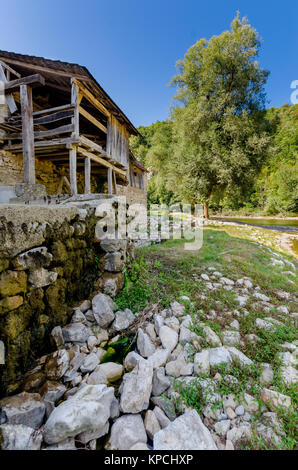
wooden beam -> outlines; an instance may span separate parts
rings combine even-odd
[[[61,138],[44,141],[36,141],[35,144],[35,149],[49,147],[49,148],[57,146],[64,146],[69,149],[72,145],[81,143],[78,141],[80,140],[75,140],[71,138],[67,137],[65,138]],[[19,144],[7,145],[2,148],[5,150],[15,151],[23,149],[22,148],[22,144],[20,142]]]
[[[8,65],[2,61],[0,59],[0,65],[10,73],[14,75],[19,78],[21,78],[21,74],[20,74],[13,69]]]
[[[71,194],[76,196],[77,192],[77,151],[76,147],[72,147],[69,151],[69,170],[70,180]]]
[[[25,85],[21,85],[20,88],[21,105],[22,119],[22,134],[23,154],[24,182],[28,184],[35,184],[35,166],[34,143],[33,114],[33,110],[32,91],[31,87]]]
[[[119,168],[115,167],[108,161],[104,159],[99,156],[93,154],[89,152],[81,147],[78,147],[78,153],[83,155],[87,157],[89,156],[91,160],[99,164],[108,168],[112,168],[113,170],[121,175],[126,177],[126,171],[122,170]]]
[[[96,108],[105,115],[109,117],[111,114],[106,108],[90,91],[78,80],[74,79],[74,81],[85,98]]]
[[[34,125],[42,125],[47,124],[61,120],[67,119],[73,117],[74,113],[73,110],[68,110],[64,111],[60,111],[46,116],[34,118]]]
[[[91,192],[91,161],[90,157],[86,157],[85,159],[84,166],[85,186],[85,194],[90,194]]]
[[[74,109],[76,107],[72,104],[66,104],[68,105],[64,105],[52,108],[44,109],[33,113],[34,118],[35,117],[55,112],[61,111]]]
[[[64,76],[69,78],[74,77],[78,79],[82,79],[86,81],[91,81],[89,82],[93,81],[87,77],[87,76],[79,74],[75,74],[71,72],[68,72],[53,68],[42,66],[34,65],[31,63],[27,63],[23,61],[19,60],[2,57],[0,57],[1,60],[5,61],[5,63],[9,63],[15,65],[19,65],[23,68],[27,68],[33,70],[49,73],[56,75]]]
[[[48,137],[65,133],[69,133],[74,131],[74,125],[72,124],[68,124],[70,125],[61,126],[57,128],[44,131],[38,131],[34,132],[34,138],[36,139],[41,138]],[[18,133],[14,133],[16,134],[9,134],[8,137],[10,139],[22,139],[22,134]]]
[[[83,108],[80,105],[79,107],[79,111],[81,115],[82,115],[88,120],[95,126],[105,133],[107,133],[107,128],[95,118],[88,112]]]
[[[113,172],[112,168],[108,168],[108,174],[107,172],[108,180],[108,192],[109,194],[113,194]]]
[[[24,77],[5,83],[4,87],[6,92],[10,92],[11,93],[18,90],[20,86],[25,85],[29,85],[32,87],[41,86],[45,85],[45,79],[41,75],[37,74],[29,76],[25,77]]]
[[[103,149],[100,145],[96,143],[82,135],[78,138],[80,139],[80,144],[86,146],[91,152],[95,151],[103,156],[109,160],[110,160],[110,158],[109,156]]]

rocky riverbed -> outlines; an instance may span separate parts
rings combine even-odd
[[[205,321],[197,322],[191,311],[192,299],[186,296],[179,297],[165,310],[158,301],[135,315],[128,308],[120,312],[112,297],[100,292],[90,300],[82,301],[74,310],[70,325],[55,327],[51,333],[57,348],[54,353],[41,357],[35,367],[25,377],[22,392],[0,400],[0,447],[5,450],[21,449],[30,450],[75,450],[81,448],[93,450],[197,450],[234,450],[256,439],[271,447],[282,448],[285,432],[279,414],[290,411],[293,406],[290,396],[276,390],[276,374],[271,363],[257,363],[242,351],[247,349],[247,345],[257,348],[262,331],[274,332],[286,322],[295,323],[298,314],[291,307],[297,299],[287,292],[279,291],[279,297],[285,304],[276,306],[248,276],[232,280],[211,266],[202,273],[199,282],[204,284],[206,292],[215,292],[218,288],[234,292],[237,296],[239,307],[230,313],[220,334],[210,326],[217,315],[215,311],[206,312]],[[286,390],[297,383],[297,341],[281,343],[276,359],[281,365],[278,379]],[[245,304],[252,301],[267,314],[255,319],[250,333],[243,336],[240,325],[242,319],[248,315]],[[111,348],[128,335],[131,345],[123,361],[111,360]],[[272,251],[272,266],[283,262],[289,279],[296,277],[294,265]],[[258,385],[248,379],[253,376],[257,366],[261,370]],[[244,391],[240,384],[241,370],[247,379],[247,385]],[[243,392],[237,394],[238,383]]]

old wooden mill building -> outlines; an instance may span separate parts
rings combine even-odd
[[[129,148],[129,139],[131,135],[138,135],[138,131],[85,67],[74,64],[2,51],[0,51],[0,80],[4,94],[6,116],[0,120],[0,154],[5,155],[0,162],[0,185],[5,187],[24,182],[27,185],[34,185],[38,182],[43,183],[39,171],[45,173],[45,162],[50,162],[52,170],[52,178],[56,177],[56,186],[51,185],[51,190],[47,189],[48,194],[60,194],[64,192],[75,196],[79,193],[88,194],[93,192],[126,195],[133,201],[146,202],[146,170],[132,154]],[[8,160],[8,155],[21,157],[23,178],[16,171],[17,161]],[[10,165],[11,172],[7,171]]]

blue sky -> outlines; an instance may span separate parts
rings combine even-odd
[[[267,86],[268,106],[279,106],[290,101],[290,85],[293,80],[298,80],[298,1],[254,0],[239,1],[175,0],[21,0],[0,0],[1,9],[0,22],[0,49],[78,63],[87,67],[136,126],[149,124],[166,118],[174,90],[166,85],[175,73],[175,64],[192,44],[202,37],[210,38],[228,28],[238,8],[242,16],[247,16],[250,22],[259,32],[263,40],[260,58],[261,65],[271,71]]]

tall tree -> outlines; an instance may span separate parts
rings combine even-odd
[[[257,61],[260,45],[260,41],[257,31],[249,25],[246,18],[240,19],[238,12],[229,30],[208,40],[202,38],[188,50],[183,60],[177,63],[178,73],[170,82],[177,87],[176,104],[172,111],[177,143],[172,154],[171,165],[167,165],[169,173],[167,178],[169,187],[178,187],[182,197],[190,202],[204,202],[204,217],[209,218],[209,202],[214,191],[243,187],[250,184],[265,158],[268,151],[270,139],[264,121],[265,95],[264,88],[269,72],[262,69]]]

